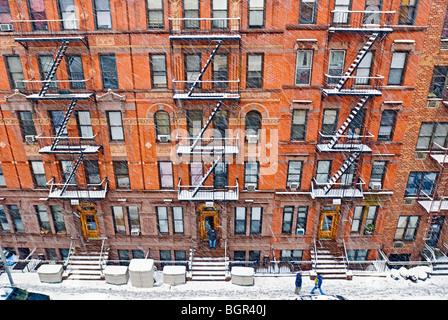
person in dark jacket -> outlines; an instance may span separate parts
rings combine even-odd
[[[322,281],[322,277],[321,275],[317,275],[317,277],[315,279],[315,285],[313,289],[311,290],[311,294],[314,294],[314,291],[317,289],[319,289],[320,294],[323,295],[324,295],[324,294],[321,289]]]
[[[208,238],[210,242],[210,248],[216,248],[216,240],[218,235],[215,229],[212,227],[207,233]]]
[[[295,283],[295,294],[300,294],[300,292],[302,285],[302,277],[300,273],[297,273]]]

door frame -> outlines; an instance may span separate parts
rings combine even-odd
[[[101,232],[99,226],[98,219],[96,213],[96,206],[92,203],[80,203],[77,207],[78,212],[80,217],[81,223],[82,232],[85,239],[95,239],[100,238]],[[88,223],[87,218],[89,216],[93,216],[95,225],[95,229],[90,229],[89,226],[92,225]]]
[[[218,232],[218,227],[220,226],[219,221],[220,223],[219,214],[219,208],[216,204],[212,207],[206,206],[206,204],[204,204],[199,206],[198,211],[199,233],[200,240],[203,241],[208,240],[206,226],[205,222],[207,217],[213,217],[214,227],[217,232]]]
[[[318,232],[318,239],[322,240],[329,239],[335,239],[337,234],[339,220],[340,214],[340,205],[332,205],[330,206],[323,206],[321,210],[319,221]],[[327,217],[331,217],[331,225],[329,230],[324,230],[324,223]],[[328,207],[328,209],[324,208]]]

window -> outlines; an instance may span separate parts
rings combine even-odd
[[[66,228],[65,225],[62,211],[62,207],[57,205],[51,205],[50,207],[50,211],[52,215],[52,217],[54,224],[56,233],[64,233],[66,232]]]
[[[93,139],[94,135],[92,127],[91,120],[90,111],[77,111],[77,115],[78,129],[80,137]]]
[[[264,12],[265,8],[264,7],[265,5],[264,0],[249,0],[248,3],[248,27],[251,28],[260,28],[258,29],[264,28]]]
[[[213,172],[213,184],[215,189],[222,189],[226,188],[227,185],[228,187],[228,165],[224,162],[219,162],[216,166]]]
[[[356,77],[355,84],[360,85],[367,85],[370,83],[371,69],[373,58],[373,53],[370,51],[365,54],[364,58],[360,61],[356,70]]]
[[[126,234],[125,220],[124,218],[123,207],[119,206],[112,206],[112,212],[114,224],[115,232],[117,234]]]
[[[411,172],[409,175],[408,181],[405,192],[405,197],[428,196],[432,196],[435,188],[438,176],[438,172]]]
[[[45,7],[44,0],[29,0],[28,3],[30,18],[30,20],[37,20],[32,22],[32,27],[33,31],[48,30],[48,25],[45,11]]]
[[[47,181],[45,173],[44,166],[42,161],[30,161],[34,183],[36,187],[46,187],[46,183]]]
[[[62,30],[77,30],[78,28],[78,22],[76,16],[74,1],[75,0],[58,0],[59,10],[60,19],[62,19],[63,20],[61,26]]]
[[[246,234],[246,207],[236,207],[235,210],[235,234]]]
[[[253,187],[254,189],[258,189],[258,183],[259,163],[257,162],[245,162],[244,179],[244,189],[248,189],[249,187]]]
[[[12,18],[11,14],[8,0],[0,0],[0,23],[11,23]]]
[[[296,235],[297,234],[305,234],[306,230],[307,221],[308,213],[308,206],[299,206],[297,212]]]
[[[250,230],[250,234],[261,234],[262,226],[262,207],[252,207],[251,210]]]
[[[327,79],[327,84],[333,84],[331,85],[338,84],[340,80],[344,73],[345,50],[330,50],[329,56],[328,69],[328,73],[329,77]]]
[[[101,72],[103,88],[105,89],[110,88],[119,88],[118,81],[117,68],[116,63],[116,59],[115,55],[99,55],[100,61]]]
[[[147,2],[148,8],[147,6],[148,14],[148,28],[151,29],[163,29],[164,27],[163,10],[163,0],[148,0]]]
[[[157,214],[158,230],[159,234],[168,234],[169,232],[168,213],[168,208],[166,207],[156,207]]]
[[[130,188],[130,182],[128,164],[126,161],[113,161],[114,172],[115,176],[116,186],[118,188]]]
[[[26,142],[25,137],[28,136],[36,136],[36,131],[34,123],[32,116],[32,113],[29,111],[18,111],[19,124],[22,132],[22,137]]]
[[[402,240],[413,241],[415,238],[417,230],[419,225],[420,217],[416,216],[400,216],[398,222],[396,230],[394,237],[394,240]]]
[[[128,215],[129,227],[131,231],[136,231],[140,232],[141,230],[139,214],[139,208],[136,206],[128,206],[127,209]]]
[[[394,52],[392,56],[392,59],[390,68],[388,81],[388,85],[401,85],[403,84],[405,67],[407,59],[407,52]]]
[[[122,120],[122,115],[121,111],[108,111],[107,114],[109,129],[109,131],[110,139],[116,141],[123,141],[124,139],[124,134]]]
[[[285,206],[283,210],[283,214],[282,231],[283,234],[290,234],[292,231],[293,216],[294,212],[294,207],[292,206]]]
[[[348,249],[347,252],[347,259],[350,261],[367,261],[369,250],[365,249]]]
[[[307,110],[293,110],[292,116],[291,133],[291,141],[303,140],[307,140],[306,139],[307,118],[308,114]]]
[[[263,88],[263,54],[247,54],[247,71],[246,84],[246,88]]]
[[[379,207],[377,206],[369,206],[367,213],[365,224],[364,234],[368,235],[373,233],[375,229],[375,226],[377,214]]]
[[[4,206],[2,205],[0,205],[0,232],[10,232],[10,227],[4,210]]]
[[[128,266],[129,264],[130,259],[129,252],[128,250],[119,250],[121,249],[117,250],[118,256],[120,261],[119,264],[123,266]]]
[[[95,19],[96,27],[97,31],[99,29],[103,30],[106,29],[112,29],[111,11],[110,6],[110,1],[108,0],[94,0]]]
[[[190,137],[194,137],[198,135],[200,132],[202,128],[202,110],[187,110],[186,114],[187,118],[187,129]]]
[[[341,176],[340,181],[340,185],[343,186],[352,186],[354,182],[356,167],[357,169],[357,160],[351,164],[345,171]]]
[[[44,205],[34,205],[35,209],[39,223],[40,228],[41,230],[41,234],[51,233],[51,224],[47,210],[47,207]]]
[[[374,190],[376,186],[379,186],[379,188],[382,188],[386,169],[386,164],[388,164],[384,161],[375,161],[373,164],[370,178],[369,187]]]
[[[215,138],[218,139],[222,138],[226,138],[227,134],[228,126],[228,116],[227,111],[221,110],[219,110],[215,115],[214,119],[213,120],[213,127],[214,131],[213,133]]]
[[[287,249],[285,250],[280,250],[280,261],[282,262],[301,261],[302,261],[303,251],[304,250],[291,250]]]
[[[192,186],[196,186],[199,185],[203,177],[203,163],[201,162],[190,162],[190,183]]]
[[[346,24],[349,22],[350,18],[350,12],[349,14],[350,6],[350,1],[352,0],[335,0],[334,3],[334,10],[337,12],[334,12],[333,19],[333,23],[336,24]]]
[[[6,187],[6,183],[5,178],[2,167],[1,166],[0,164],[0,187]]]
[[[318,9],[318,0],[301,0],[300,2],[299,15],[299,24],[315,24],[316,22],[317,13]]]
[[[17,205],[8,205],[8,210],[10,214],[10,217],[12,222],[13,228],[15,232],[25,232],[19,209]]]
[[[84,80],[84,73],[83,68],[82,59],[80,55],[73,55],[69,56],[66,56],[67,65],[68,77],[70,81],[70,88],[73,89],[84,89],[86,88]]]
[[[198,54],[187,54],[184,56],[185,60],[185,70],[186,74],[185,75],[186,81],[194,81],[198,80],[201,72],[202,67],[201,64],[201,55],[200,53]],[[189,89],[195,83],[193,82],[187,82],[186,85]],[[197,83],[195,87],[200,88],[201,87],[201,83]]]
[[[316,175],[315,177],[316,181],[318,184],[322,184],[327,183],[327,182],[329,178],[331,167],[331,161],[329,160],[319,160],[317,163]]]
[[[19,56],[4,56],[5,61],[9,80],[11,89],[21,89],[19,88],[25,89],[26,85],[24,81],[24,77],[23,72],[21,61]]]
[[[228,28],[228,24],[227,21],[228,15],[227,0],[212,0],[212,18],[215,20],[212,20],[212,28],[217,29],[224,29]]]
[[[300,188],[301,182],[301,178],[303,161],[289,161],[288,165],[287,180],[287,188],[292,188],[296,189]]]
[[[446,66],[435,66],[433,70],[433,73],[431,82],[428,95],[428,98],[442,98],[443,94],[444,94],[447,81],[448,67]]]
[[[400,25],[413,25],[415,22],[415,20],[417,13],[418,0],[401,0],[401,6],[400,4],[398,23]]]
[[[69,160],[61,160],[60,162],[63,181],[71,185],[76,185],[76,176],[74,173],[73,176],[72,173],[74,170],[74,168],[73,161]],[[72,177],[70,179],[71,174]]]
[[[394,131],[395,123],[396,123],[397,111],[393,110],[384,110],[382,114],[378,135],[378,140],[382,140],[387,141],[392,140]]]
[[[53,57],[54,56],[48,55],[41,55],[39,56],[38,57],[38,63],[41,79],[41,80],[45,80],[50,72],[54,62]],[[56,74],[55,73],[51,81],[49,88],[58,88],[58,86]]]
[[[365,113],[365,108],[362,108],[354,117],[349,125],[348,124],[347,130],[347,134],[349,137],[349,139],[360,139],[361,133],[362,135],[364,121]]]
[[[251,110],[253,111],[249,111],[246,115],[245,124],[245,134],[246,140],[248,140],[248,136],[255,136],[259,137],[260,132],[262,124],[262,118],[261,114],[257,111],[255,110]]]
[[[216,54],[213,60],[213,66],[212,73],[213,87],[216,88],[227,88],[228,86],[228,55],[226,54]]]
[[[446,13],[443,27],[441,37],[441,39],[448,39],[448,11],[447,9]]]
[[[158,162],[159,166],[160,186],[162,188],[174,188],[174,180],[172,163],[170,162]]]
[[[67,129],[68,128],[64,127],[61,133],[60,131],[62,128],[63,121],[64,119],[64,115],[63,111],[55,110],[57,111],[50,111],[51,120],[52,120],[53,131],[54,135],[58,135],[60,136],[67,137],[68,135]]]
[[[381,22],[381,16],[382,4],[383,0],[366,0],[365,3],[365,11],[363,20],[363,24],[366,25],[379,25]]]
[[[151,84],[153,89],[158,88],[167,88],[167,75],[166,60],[166,56],[163,54],[151,54],[150,56],[151,68],[151,79],[152,83]]]
[[[166,139],[166,141],[171,141],[171,135],[170,118],[168,112],[160,110],[154,114],[156,138],[157,141],[161,141],[161,136],[163,136],[163,139]]]
[[[182,207],[172,207],[173,215],[173,225],[174,233],[177,234],[183,234],[184,232],[183,213]]]
[[[438,122],[422,122],[416,147],[417,150],[429,150],[432,148],[438,149],[441,147],[446,147],[448,140],[447,141],[448,133],[448,123]]]
[[[324,109],[323,114],[321,133],[322,135],[322,139],[328,139],[332,138],[328,136],[333,136],[336,132],[337,127],[338,115],[338,110],[334,109]]]
[[[295,85],[308,85],[310,84],[311,76],[311,71],[313,56],[313,51],[311,50],[298,50],[297,53],[296,67],[295,78]]]
[[[94,160],[84,160],[83,164],[84,164],[85,173],[87,184],[92,185],[97,185],[94,187],[98,188],[101,183],[101,178],[100,174],[98,161]]]
[[[352,219],[351,228],[350,232],[353,234],[359,234],[360,232],[363,217],[363,213],[365,209],[365,207],[363,206],[356,206],[354,210],[353,218]]]
[[[185,18],[194,19],[192,20],[184,20],[184,28],[191,29],[196,29],[200,28],[200,23],[199,19],[200,15],[199,0],[184,0],[183,3],[183,17]]]

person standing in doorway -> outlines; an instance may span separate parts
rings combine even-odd
[[[318,289],[319,289],[320,294],[323,295],[324,295],[324,294],[321,289],[322,283],[322,277],[321,275],[317,275],[317,277],[315,279],[315,285],[313,289],[311,290],[311,294],[314,294],[315,290]]]
[[[300,294],[300,292],[302,285],[302,278],[300,273],[297,273],[295,283],[295,294]]]
[[[207,234],[210,244],[210,248],[216,248],[216,240],[218,235],[216,231],[212,226],[209,231],[208,230]]]

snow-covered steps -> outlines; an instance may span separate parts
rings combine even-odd
[[[311,250],[311,257],[313,262],[313,266],[316,273],[322,275],[322,279],[350,279],[347,276],[347,271],[344,257],[340,251],[334,243],[330,241],[320,241],[318,246],[316,246],[316,251]]]
[[[217,281],[225,281],[227,278],[227,268],[228,258],[220,257],[194,257],[191,266],[191,281],[202,281],[206,280]]]
[[[102,271],[103,267],[104,267],[108,257],[108,252],[102,254],[98,252],[92,252],[90,253],[79,254],[71,256],[68,264],[66,268],[66,272],[65,277],[66,280],[104,280],[105,278]]]

